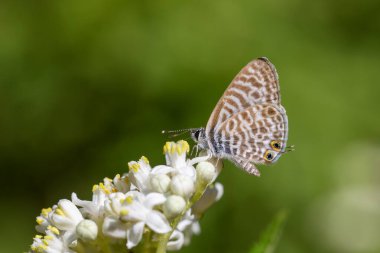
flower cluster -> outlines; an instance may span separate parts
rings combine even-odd
[[[64,198],[51,208],[45,208],[36,219],[37,223],[36,230],[42,234],[35,236],[30,252],[64,253],[75,252],[130,252],[132,248],[134,252],[164,252],[168,250],[178,250],[190,243],[192,235],[200,233],[199,219],[207,209],[216,201],[220,199],[223,193],[223,185],[214,182],[221,169],[221,165],[209,156],[202,156],[191,159],[186,159],[186,155],[189,151],[189,144],[185,141],[167,142],[164,147],[166,165],[160,165],[152,168],[147,158],[143,156],[140,160],[128,162],[129,172],[121,176],[117,174],[113,179],[105,178],[102,183],[93,186],[93,195],[91,201],[79,199],[74,192],[69,200]]]

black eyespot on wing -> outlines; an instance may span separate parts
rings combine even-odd
[[[274,141],[276,140],[272,141],[271,141],[270,145],[272,149],[278,152],[281,150],[281,145],[279,141]]]
[[[264,155],[264,159],[269,162],[273,160],[274,158],[274,154],[271,152],[273,151],[267,150]]]

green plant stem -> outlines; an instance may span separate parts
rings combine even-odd
[[[197,189],[192,198],[188,201],[186,206],[183,212],[179,215],[171,222],[171,226],[173,229],[169,232],[160,236],[156,253],[166,253],[166,248],[170,237],[177,226],[185,214],[195,202],[197,202],[202,196],[207,188],[208,185],[199,185],[195,188]]]
[[[102,252],[107,253],[113,253],[113,252],[108,242],[107,238],[103,235],[102,231],[99,231],[98,237],[97,239],[97,243],[100,248],[101,248]],[[103,224],[98,224],[98,227],[102,227]]]
[[[86,251],[84,246],[80,240],[78,240],[77,246],[75,248],[75,252],[80,253],[85,253]]]
[[[282,210],[276,215],[272,221],[267,227],[260,237],[260,239],[254,246],[250,251],[250,253],[273,253],[277,245],[283,229],[287,216],[287,212],[286,210]]]
[[[147,230],[145,234],[144,235],[144,241],[143,246],[141,250],[142,253],[149,253],[153,251],[151,250],[155,248],[154,247],[153,248],[151,243],[152,241],[152,234],[150,230]]]

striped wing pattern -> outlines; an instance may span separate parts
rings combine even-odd
[[[232,117],[223,122],[214,136],[217,140],[217,150],[232,161],[249,173],[259,175],[259,170],[251,163],[258,164],[269,164],[275,162],[280,157],[286,146],[288,124],[285,109],[281,106],[269,104],[260,104],[249,107],[245,110],[233,115]],[[263,158],[267,150],[272,150],[275,159],[269,162]],[[281,151],[274,151],[270,143],[274,140],[278,141],[281,148]]]
[[[236,76],[226,90],[214,109],[210,117],[206,127],[206,134],[210,133],[212,130],[216,131],[219,125],[236,113],[256,104],[271,103],[280,105],[280,98],[278,76],[274,67],[267,58],[258,58],[247,64]]]
[[[249,173],[256,175],[260,174],[254,164],[266,164],[275,162],[280,157],[286,146],[288,127],[288,122],[285,109],[281,106],[278,76],[274,66],[265,58],[258,58],[247,64],[233,80],[226,90],[216,106],[206,126],[206,136],[211,150],[215,156],[229,159]],[[270,162],[264,159],[264,156],[269,149],[276,156]],[[281,150],[274,151],[270,143],[274,140],[278,141],[281,146]]]

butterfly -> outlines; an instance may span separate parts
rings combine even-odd
[[[192,138],[200,149],[208,150],[211,155],[219,159],[227,159],[231,161],[238,167],[253,175],[260,176],[260,173],[255,164],[264,164],[268,165],[277,161],[283,153],[290,151],[292,147],[286,147],[286,143],[288,138],[288,119],[285,108],[281,104],[279,81],[277,72],[273,64],[266,57],[262,57],[253,60],[246,65],[236,76],[227,88],[212,112],[206,127],[187,129],[190,133]]]

